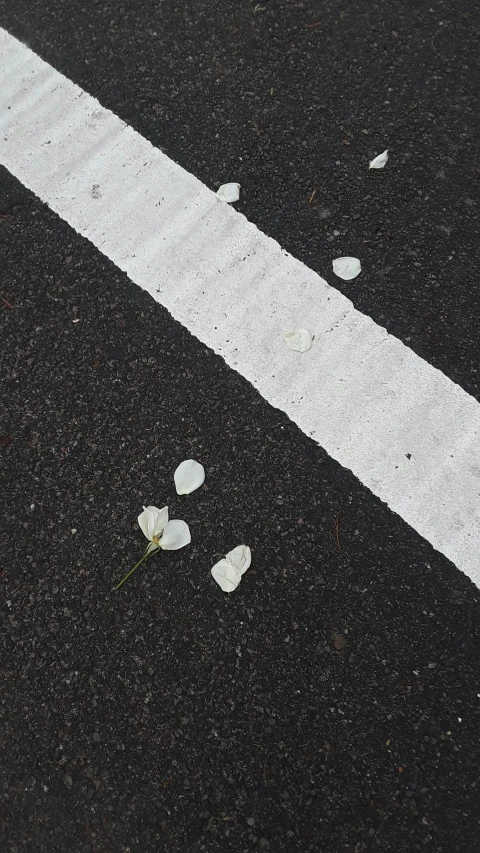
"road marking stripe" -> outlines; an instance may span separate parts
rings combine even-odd
[[[218,200],[208,188],[5,31],[0,29],[0,161],[21,181],[167,309],[194,334],[249,380],[272,405],[283,411],[435,547],[480,585],[480,404],[458,386],[353,307],[352,303],[233,209]],[[283,333],[295,326],[305,327],[315,335],[313,346],[305,355],[293,352],[284,345]],[[236,178],[219,174],[219,181]]]

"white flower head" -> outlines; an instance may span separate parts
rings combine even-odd
[[[191,542],[191,537],[188,525],[184,521],[176,520],[169,521],[168,511],[168,507],[163,507],[161,510],[153,506],[143,507],[143,511],[138,517],[138,522],[140,527],[146,538],[150,541],[151,545],[149,549],[151,553],[159,548],[166,550],[177,550],[187,545]]]
[[[239,545],[231,551],[221,560],[214,565],[211,570],[211,574],[223,591],[229,593],[234,591],[239,584],[242,576],[251,565],[251,551],[249,547],[244,545]]]
[[[182,462],[177,468],[174,473],[174,479],[176,490],[178,495],[182,495],[189,494],[200,487],[204,483],[205,477],[205,471],[202,465],[194,460],[190,459]]]

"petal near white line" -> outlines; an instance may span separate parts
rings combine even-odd
[[[216,194],[219,199],[224,202],[229,203],[233,203],[239,200],[240,194],[240,184],[236,183],[228,183],[221,186],[218,190]]]
[[[346,256],[338,258],[333,261],[333,272],[340,278],[344,280],[350,280],[357,277],[361,271],[361,265],[359,259],[354,257]]]

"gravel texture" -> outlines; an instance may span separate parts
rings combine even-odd
[[[478,2],[442,0],[259,0],[90,0],[0,0],[0,23],[211,187],[237,180],[243,185],[239,210],[352,299],[355,305],[480,399],[478,344],[480,333],[480,293],[477,264],[480,174],[478,109],[480,37]],[[355,282],[344,282],[332,275],[332,259],[346,254],[361,258],[363,273]],[[391,157],[384,171],[368,172],[368,162],[387,147]]]
[[[3,517],[1,528],[1,826],[5,853],[248,853],[252,851],[346,853],[477,853],[480,771],[480,594],[469,581],[294,426],[86,242],[1,169],[0,178],[0,249],[2,269],[1,303],[0,471]],[[135,519],[142,505],[169,503],[171,514],[191,524],[192,545],[177,553],[155,555],[118,594],[112,587],[140,556],[144,541]],[[213,561],[242,541],[252,546],[253,563],[234,595],[224,595],[208,574]],[[172,474],[180,460],[196,457],[206,468],[205,486],[187,497],[176,497]]]

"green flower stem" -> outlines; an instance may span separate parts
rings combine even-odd
[[[155,553],[156,548],[151,549],[151,545],[149,545],[139,561],[137,563],[125,576],[120,582],[114,589],[115,592],[120,589],[141,564],[145,562],[151,554]]]

